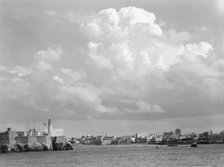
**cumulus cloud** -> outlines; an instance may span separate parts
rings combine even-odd
[[[52,69],[52,65],[51,64],[56,62],[60,60],[61,58],[62,52],[63,54],[61,47],[56,48],[48,47],[47,50],[41,50],[37,52],[34,54],[34,58],[36,61],[36,65],[37,69],[44,71],[47,71]]]
[[[89,56],[99,67],[106,68],[113,68],[112,62],[106,57],[102,55],[98,52],[99,48],[101,47],[99,43],[89,42],[88,46],[90,50],[89,55]]]
[[[224,2],[221,0],[217,0],[217,4],[219,12],[223,14],[224,12]]]
[[[47,71],[52,69],[53,67],[49,64],[44,61],[39,61],[38,63],[37,61],[36,68],[39,69],[41,71]]]
[[[40,61],[44,61],[50,63],[60,60],[61,56],[62,52],[63,54],[61,47],[56,48],[48,47],[47,50],[41,50],[34,54],[35,59]]]
[[[188,59],[194,61],[197,56],[207,57],[209,52],[212,48],[211,44],[205,42],[201,42],[197,44],[187,44],[186,42],[191,41],[191,35],[187,32],[176,32],[174,29],[166,31],[162,31],[161,27],[157,24],[155,15],[143,9],[132,7],[127,7],[125,8],[121,8],[118,12],[114,9],[106,9],[98,12],[98,14],[91,17],[81,24],[81,31],[89,38],[89,42],[88,46],[89,50],[89,56],[99,68],[103,68],[112,69],[114,72],[123,76],[131,73],[132,76],[147,73],[153,69],[159,69],[168,70],[172,66],[179,63],[184,59]]]
[[[49,47],[46,49],[42,49],[33,54],[34,58],[32,63],[27,66],[16,65],[13,67],[0,66],[0,91],[1,107],[0,112],[15,110],[20,119],[24,119],[19,115],[30,115],[35,114],[39,117],[54,116],[61,119],[89,119],[93,118],[122,119],[160,119],[174,117],[180,117],[191,116],[193,113],[197,115],[211,114],[213,109],[217,112],[221,111],[223,96],[223,91],[221,78],[223,77],[223,61],[212,54],[213,46],[209,43],[204,41],[197,43],[193,40],[192,35],[184,30],[179,32],[174,29],[164,30],[157,24],[155,14],[149,12],[143,9],[132,7],[125,7],[118,11],[112,8],[102,10],[97,13],[93,13],[80,20],[76,21],[77,15],[67,15],[67,20],[75,24],[79,23],[81,32],[87,37],[86,48],[87,46],[87,53],[81,56],[77,55],[66,56],[69,51],[61,47]],[[21,99],[27,99],[25,102]]]
[[[147,114],[147,112],[151,113],[164,112],[164,110],[157,104],[152,105],[145,102],[141,100],[137,101],[137,103],[138,108],[137,112],[144,112],[142,113],[146,112]]]
[[[202,32],[206,32],[210,29],[209,28],[204,26],[199,26],[201,27],[196,27],[196,30]]]
[[[212,45],[206,42],[201,42],[198,44],[187,44],[185,48],[186,48],[186,55],[189,55],[189,59],[193,59],[197,56],[201,56],[205,58],[208,56],[209,50],[210,52],[213,48]]]
[[[141,9],[133,7],[125,7],[127,8],[122,8],[118,11],[112,8],[103,10],[98,12],[98,14],[93,16],[90,20],[86,22],[81,24],[81,28],[86,35],[90,38],[94,40],[93,42],[97,42],[95,41],[100,40],[103,35],[106,39],[110,38],[119,39],[125,38],[131,33],[135,36],[140,30],[142,35],[151,35],[156,37],[162,35],[162,30],[159,26],[159,25],[154,22],[156,18],[154,14],[146,11],[143,9]]]
[[[91,85],[82,83],[79,83],[75,85],[68,85],[60,86],[59,89],[59,95],[58,93],[57,98],[64,106],[72,105],[73,107],[78,109],[85,113],[86,112],[101,112],[99,113],[109,112],[110,109],[109,109],[103,105],[102,106],[102,101],[97,92],[96,88]]]
[[[86,73],[83,71],[76,71],[71,69],[63,68],[62,68],[58,74],[54,76],[53,77],[54,80],[60,83],[72,84],[76,83],[81,80],[81,79],[85,77]]]
[[[191,42],[192,38],[191,34],[185,31],[178,32],[173,29],[164,31],[157,23],[155,15],[143,9],[132,7],[121,8],[118,12],[114,9],[105,9],[93,15],[81,23],[80,29],[89,39],[88,47],[90,60],[101,69],[109,69],[112,80],[107,81],[115,85],[106,87],[114,92],[119,88],[120,92],[115,93],[118,97],[122,95],[129,99],[133,98],[137,103],[139,109],[136,111],[147,111],[157,113],[169,110],[170,113],[175,112],[180,112],[175,106],[181,106],[181,112],[186,112],[183,108],[189,105],[179,99],[186,99],[193,103],[191,97],[194,93],[192,90],[199,93],[199,97],[203,97],[204,101],[208,101],[211,97],[211,92],[215,92],[211,88],[217,83],[208,78],[216,77],[220,74],[208,64],[213,46],[209,43],[204,41],[197,43]],[[136,87],[136,98],[132,96],[130,87]],[[197,105],[193,112],[199,110],[203,113],[203,110],[209,110]],[[152,104],[142,101],[138,101],[137,97],[148,99]],[[166,98],[173,98],[173,102],[169,102],[166,102]],[[116,102],[122,113],[122,107]],[[132,111],[130,106],[126,111]],[[205,93],[207,88],[210,93]],[[132,102],[131,107],[135,106]]]
[[[58,82],[61,83],[65,83],[65,81],[61,78],[59,76],[55,75],[54,77],[53,75],[53,79]]]
[[[70,69],[62,68],[61,71],[62,75],[63,73],[65,77],[71,81],[74,82],[78,81],[84,77],[85,77],[86,73],[83,71],[75,71]]]

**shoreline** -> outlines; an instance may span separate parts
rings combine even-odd
[[[63,143],[54,143],[50,144],[42,143],[24,144],[18,143],[11,145],[6,145],[8,144],[2,145],[0,145],[0,153],[9,153],[13,152],[17,153],[24,152],[37,152],[54,151],[62,150],[64,151],[69,150],[73,150],[73,148],[72,144],[71,144],[67,142]]]

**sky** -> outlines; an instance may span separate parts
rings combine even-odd
[[[184,133],[199,132],[211,130],[217,133],[224,129],[224,43],[224,2],[219,0],[114,0],[19,0],[0,0],[0,130],[4,131],[8,126],[18,130],[23,130],[27,128],[27,120],[30,128],[40,128],[51,117],[55,129],[64,130],[66,136],[97,135],[109,134],[114,135],[160,133],[181,128]]]

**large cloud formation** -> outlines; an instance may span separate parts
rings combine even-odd
[[[95,16],[81,25],[81,31],[88,37],[90,41],[88,45],[89,49],[89,56],[99,67],[112,69],[118,73],[125,74],[128,72],[141,73],[145,73],[152,68],[168,70],[172,66],[180,62],[184,59],[193,61],[199,57],[207,57],[210,50],[212,50],[212,46],[206,42],[202,42],[198,44],[185,44],[185,42],[190,40],[191,37],[189,33],[183,32],[178,33],[174,30],[167,31],[163,32],[160,26],[155,23],[156,18],[154,14],[138,8],[132,7],[125,8],[122,8],[118,11],[111,9],[102,10]]]
[[[87,46],[88,50],[87,55],[83,57],[82,68],[72,67],[65,66],[70,60],[64,58],[66,52],[62,46],[56,47],[41,48],[33,54],[33,62],[28,66],[24,67],[19,65],[14,67],[5,67],[3,64],[0,68],[0,113],[5,115],[5,120],[10,118],[12,114],[18,116],[13,118],[20,120],[28,119],[36,115],[36,119],[44,119],[48,116],[57,119],[68,119],[75,120],[84,119],[147,120],[181,117],[187,117],[216,114],[221,114],[223,108],[224,90],[221,85],[223,84],[223,70],[224,60],[215,54],[214,50],[212,45],[206,41],[196,42],[192,40],[192,35],[186,31],[178,32],[173,29],[162,29],[156,21],[156,15],[145,10],[134,7],[125,7],[118,11],[112,8],[103,10],[83,18],[84,21],[73,21],[77,18],[68,19],[74,24],[78,24],[82,33],[88,40]],[[80,60],[74,56],[73,60]]]
[[[82,23],[80,29],[89,38],[89,57],[96,66],[98,68],[107,72],[111,79],[108,79],[108,84],[114,83],[113,87],[110,85],[109,90],[113,90],[113,96],[117,96],[121,98],[114,103],[121,107],[120,112],[133,110],[137,112],[141,108],[139,104],[147,104],[149,114],[152,110],[151,105],[158,105],[163,111],[168,113],[173,116],[182,115],[204,114],[219,110],[220,112],[221,106],[214,99],[221,82],[220,77],[221,73],[211,62],[215,63],[220,62],[214,55],[209,53],[213,50],[212,45],[204,41],[197,43],[191,43],[191,35],[187,32],[177,32],[174,30],[163,30],[156,22],[156,18],[154,14],[139,8],[132,7],[121,8],[118,12],[114,9],[107,9],[100,11]],[[119,104],[124,98],[129,99],[129,105]],[[132,105],[132,109],[128,108]]]

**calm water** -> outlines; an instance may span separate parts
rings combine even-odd
[[[0,154],[0,167],[69,167],[86,166],[84,167],[97,166],[101,167],[110,166],[128,166],[132,167],[139,166],[162,166],[169,167],[177,166],[181,167],[186,166],[203,166],[224,167],[224,145],[201,145],[197,148],[192,148],[189,146],[181,146],[175,147],[159,146],[159,149],[156,149],[155,146],[149,145],[137,145],[115,146],[79,146],[75,146],[73,151],[65,151],[43,152],[17,153],[4,154]]]

